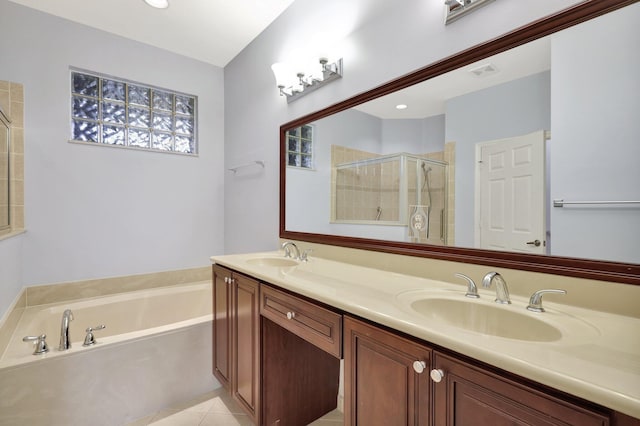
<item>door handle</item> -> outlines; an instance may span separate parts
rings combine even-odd
[[[535,247],[539,247],[541,245],[541,241],[537,239],[536,240],[527,242],[526,244],[529,245],[534,245]]]

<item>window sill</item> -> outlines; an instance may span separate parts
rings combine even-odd
[[[18,230],[13,230],[7,233],[3,234],[0,235],[0,241],[1,241],[15,237],[26,232],[26,229],[16,229]]]

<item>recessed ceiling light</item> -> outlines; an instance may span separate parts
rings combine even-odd
[[[396,109],[401,110],[408,108],[409,107],[405,104],[398,104],[397,106],[396,104]]]
[[[152,7],[161,9],[165,9],[169,7],[169,1],[167,0],[144,0],[145,3]]]

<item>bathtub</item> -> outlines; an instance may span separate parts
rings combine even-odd
[[[26,308],[0,360],[0,425],[122,425],[169,406],[215,389],[221,385],[211,375],[212,350],[211,345],[212,310],[211,285],[208,281],[93,298],[52,305],[43,305]],[[71,349],[58,352],[61,316],[65,309],[72,309],[74,319],[70,324]],[[22,342],[23,336],[46,334],[50,351],[42,355],[32,355],[34,344]],[[86,328],[103,324],[107,327],[94,332],[97,344],[89,347],[82,347]]]

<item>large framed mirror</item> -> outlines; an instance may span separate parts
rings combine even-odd
[[[635,164],[640,156],[640,121],[633,116],[640,110],[640,58],[638,54],[640,10],[637,0],[589,0],[437,62],[357,96],[280,126],[280,237],[317,243],[640,285],[640,168]]]

